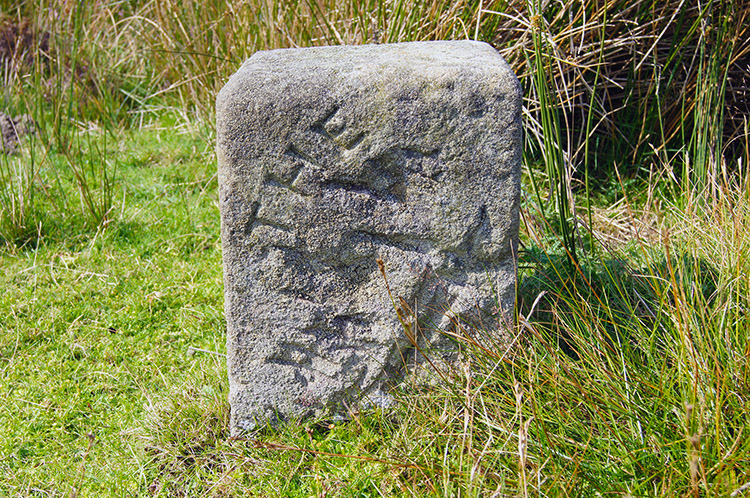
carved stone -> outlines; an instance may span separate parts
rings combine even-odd
[[[412,356],[411,343],[401,326],[376,260],[384,261],[394,300],[402,298],[419,317],[418,340],[426,347],[450,348],[450,342],[433,330],[451,330],[459,316],[469,326],[497,332],[501,318],[513,316],[521,157],[521,95],[518,81],[506,63],[488,44],[466,41],[277,50],[255,53],[221,90],[217,102],[218,155],[224,265],[232,432],[236,433],[264,424],[297,417],[345,415],[347,406],[388,405],[388,391]]]

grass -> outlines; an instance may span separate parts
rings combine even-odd
[[[114,492],[133,478],[124,466],[132,463],[135,440],[123,440],[121,432],[129,430],[156,393],[190,371],[214,367],[210,357],[188,355],[190,346],[213,351],[223,349],[221,262],[219,249],[217,211],[214,199],[204,192],[215,190],[215,176],[207,174],[201,158],[209,157],[203,142],[200,149],[189,139],[155,130],[122,140],[130,149],[122,175],[128,186],[118,192],[118,224],[106,230],[92,230],[75,238],[51,228],[31,246],[2,252],[3,295],[0,299],[3,320],[0,347],[3,351],[2,414],[2,487],[23,496],[34,488],[66,494],[80,472],[89,432],[96,436],[96,443],[87,456],[86,482],[93,483],[88,489]],[[113,460],[120,459],[120,471],[110,468]]]
[[[750,196],[747,106],[748,10],[744,2],[708,2],[683,8],[647,1],[563,2],[410,0],[249,2],[66,2],[22,2],[0,11],[1,111],[32,116],[37,132],[23,138],[19,153],[0,159],[0,496],[444,496],[743,496],[750,492],[748,330]],[[469,334],[458,336],[467,364],[440,372],[446,381],[426,386],[406,384],[397,389],[398,407],[390,412],[357,413],[346,423],[317,420],[259,432],[242,439],[229,439],[219,220],[213,142],[213,100],[224,81],[254,50],[280,47],[472,37],[492,42],[511,62],[525,88],[526,145],[518,320],[511,342],[481,348]]]

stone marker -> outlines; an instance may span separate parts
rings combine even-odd
[[[518,234],[522,129],[520,84],[505,61],[487,44],[467,40],[278,50],[255,53],[231,79],[217,96],[218,157],[223,248],[232,434],[295,417],[344,415],[353,406],[388,406],[388,389],[404,370],[411,344],[400,324],[376,260],[383,260],[394,300],[401,298],[420,316],[422,344],[443,347],[450,342],[432,330],[450,329],[457,318],[497,332],[501,317],[512,317],[515,288],[515,254]]]

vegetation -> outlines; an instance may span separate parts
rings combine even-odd
[[[10,116],[29,114],[35,130],[22,138],[18,153],[0,156],[0,496],[743,496],[750,493],[749,373],[750,237],[750,126],[750,4],[736,0],[693,3],[613,0],[578,2],[435,0],[214,1],[45,0],[0,7],[1,111]],[[469,38],[491,42],[509,60],[525,88],[526,144],[517,326],[503,329],[510,339],[487,349],[465,330],[457,338],[468,359],[463,367],[440,372],[447,381],[430,386],[405,385],[398,388],[399,408],[387,413],[353,413],[349,422],[314,421],[235,439],[228,438],[220,241],[213,139],[214,95],[239,64],[256,50],[292,46]]]

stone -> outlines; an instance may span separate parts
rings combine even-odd
[[[460,320],[467,329],[500,335],[501,323],[512,318],[515,294],[522,138],[520,85],[501,55],[487,44],[467,40],[274,50],[255,53],[230,79],[217,97],[217,148],[224,265],[225,302],[232,433],[306,417],[343,417],[354,407],[389,406],[390,390],[416,355],[414,345],[448,355],[455,346],[440,330],[450,332]],[[415,314],[419,324],[407,335],[393,304]],[[382,259],[391,293],[377,265]]]
[[[2,135],[0,145],[0,151],[6,154],[14,154],[18,152],[19,142],[23,136],[34,132],[34,124],[31,116],[27,114],[18,116],[12,118],[6,114],[0,111],[0,132]]]

